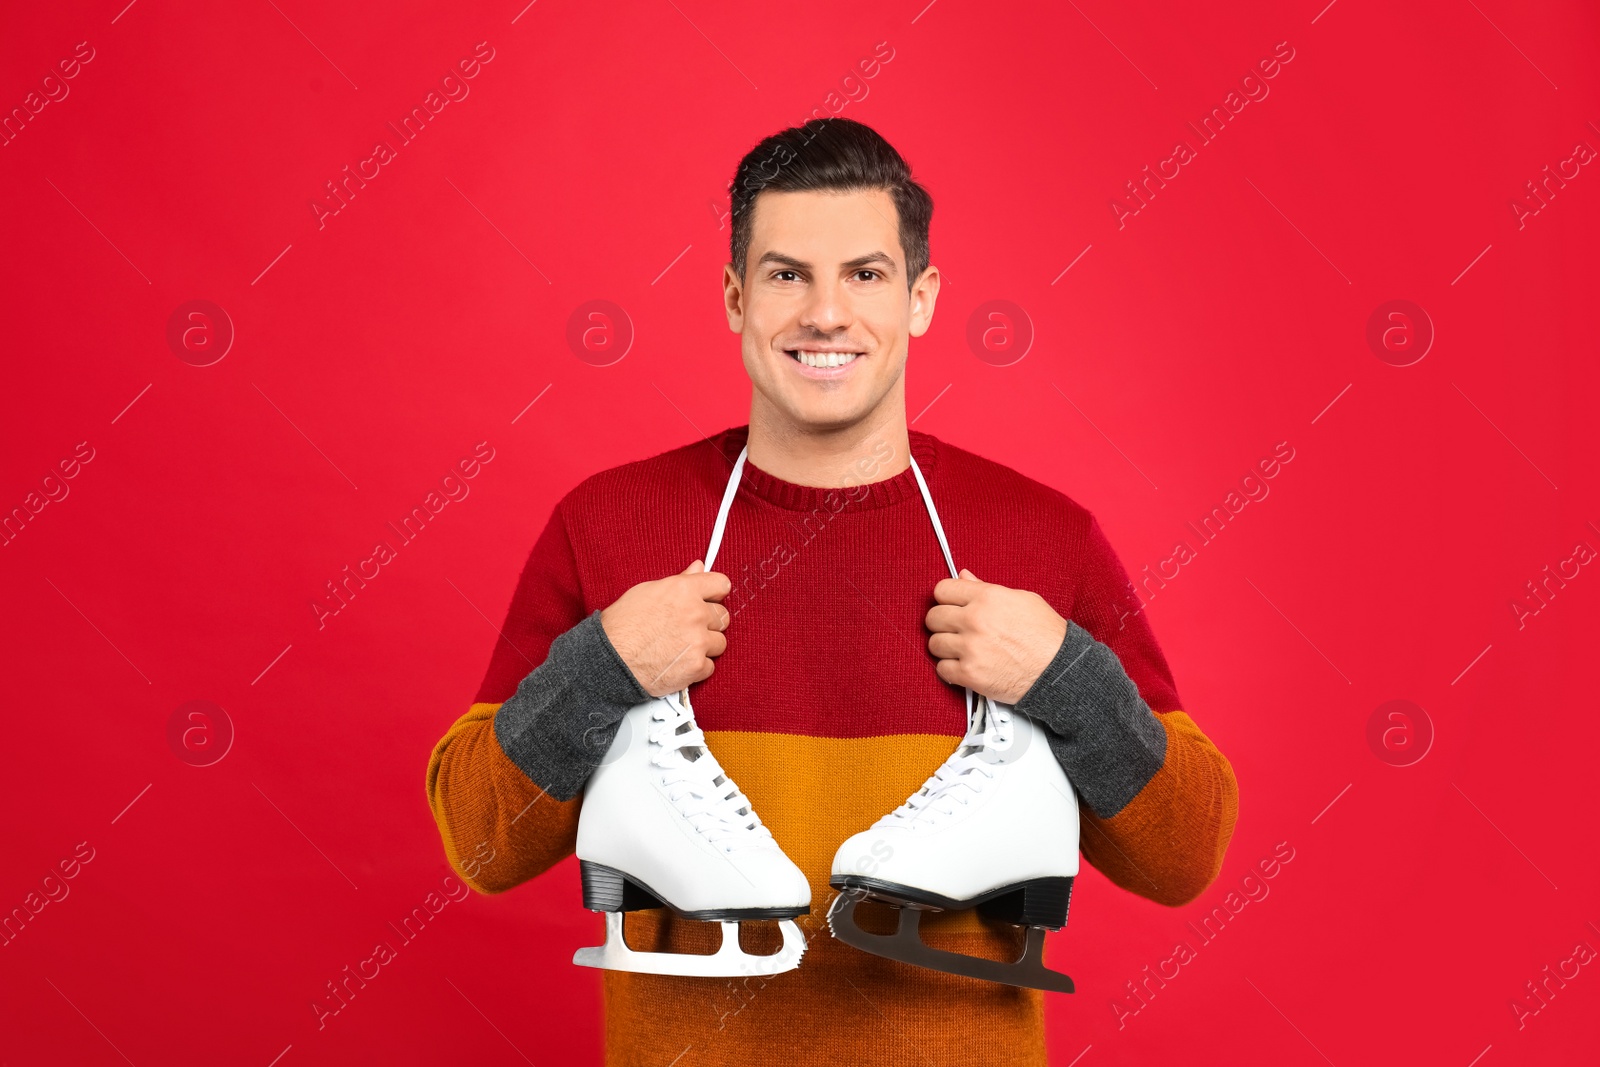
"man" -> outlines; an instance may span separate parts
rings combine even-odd
[[[1044,1064],[1043,993],[924,969],[854,950],[828,934],[829,869],[838,845],[902,803],[952,751],[967,728],[962,686],[1010,704],[1039,724],[1080,798],[1082,854],[1116,885],[1171,907],[1191,901],[1217,876],[1237,815],[1233,769],[1181,708],[1169,670],[1118,560],[1094,516],[1060,492],[907,426],[904,386],[909,340],[929,330],[941,281],[927,250],[932,203],[897,152],[866,125],[818,119],[766,139],[741,161],[732,191],[732,260],[724,270],[725,310],[753,387],[749,426],[589,477],[560,502],[528,559],[478,699],[434,749],[427,792],[452,866],[481,893],[504,892],[572,854],[584,787],[630,706],[689,687],[708,745],[812,886],[807,952],[798,970],[748,981],[604,972],[608,1064]],[[1015,959],[1021,928],[954,910],[922,922],[930,943],[971,955]],[[629,916],[633,947],[702,953],[717,945],[717,926],[654,909]],[[702,569],[710,528],[736,456],[749,451],[714,573]],[[951,579],[910,466],[912,455],[929,485],[962,576]]]

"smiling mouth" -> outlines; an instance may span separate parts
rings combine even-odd
[[[805,366],[815,369],[827,369],[845,366],[859,358],[864,353],[808,350],[785,350],[786,355]]]

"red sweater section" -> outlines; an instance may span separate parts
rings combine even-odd
[[[711,677],[693,689],[696,717],[703,728],[848,738],[911,733],[961,735],[965,728],[963,693],[938,679],[924,623],[936,583],[950,575],[911,470],[846,490],[803,487],[776,478],[747,464],[714,569],[730,577],[728,646]],[[520,647],[499,642],[476,701],[501,703],[545,656],[553,638],[638,583],[679,572],[705,554],[719,502],[748,429],[740,426],[698,443],[589,477],[562,500],[545,538],[565,537],[534,552],[554,572],[518,591],[505,630]],[[935,501],[956,563],[985,581],[1033,591],[1115,651],[1147,704],[1157,713],[1181,707],[1170,671],[1109,543],[1087,510],[1062,493],[991,461],[912,429],[910,445]]]

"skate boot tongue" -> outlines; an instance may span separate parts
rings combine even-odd
[[[962,748],[981,749],[997,759],[1010,748],[1014,737],[1015,727],[1013,712],[1009,707],[979,696],[977,711]]]
[[[994,778],[996,765],[1004,762],[1014,739],[1014,720],[1009,709],[980,697],[979,707],[960,746],[932,776],[897,809],[880,819],[878,826],[909,826],[913,829],[937,827],[972,802]]]
[[[704,735],[696,723],[686,693],[681,692],[664,698],[653,712],[649,732],[653,763],[668,797],[698,834],[725,851],[756,847],[777,847],[774,839],[738,786],[726,775],[706,745]]]

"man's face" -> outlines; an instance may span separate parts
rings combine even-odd
[[[923,335],[930,322],[939,285],[938,270],[931,266],[908,289],[896,209],[887,190],[842,192],[762,192],[755,200],[744,282],[740,282],[730,263],[725,270],[725,303],[730,329],[741,334],[743,363],[756,391],[756,403],[801,431],[837,430],[862,422],[886,404],[904,404],[902,378],[910,337]]]

